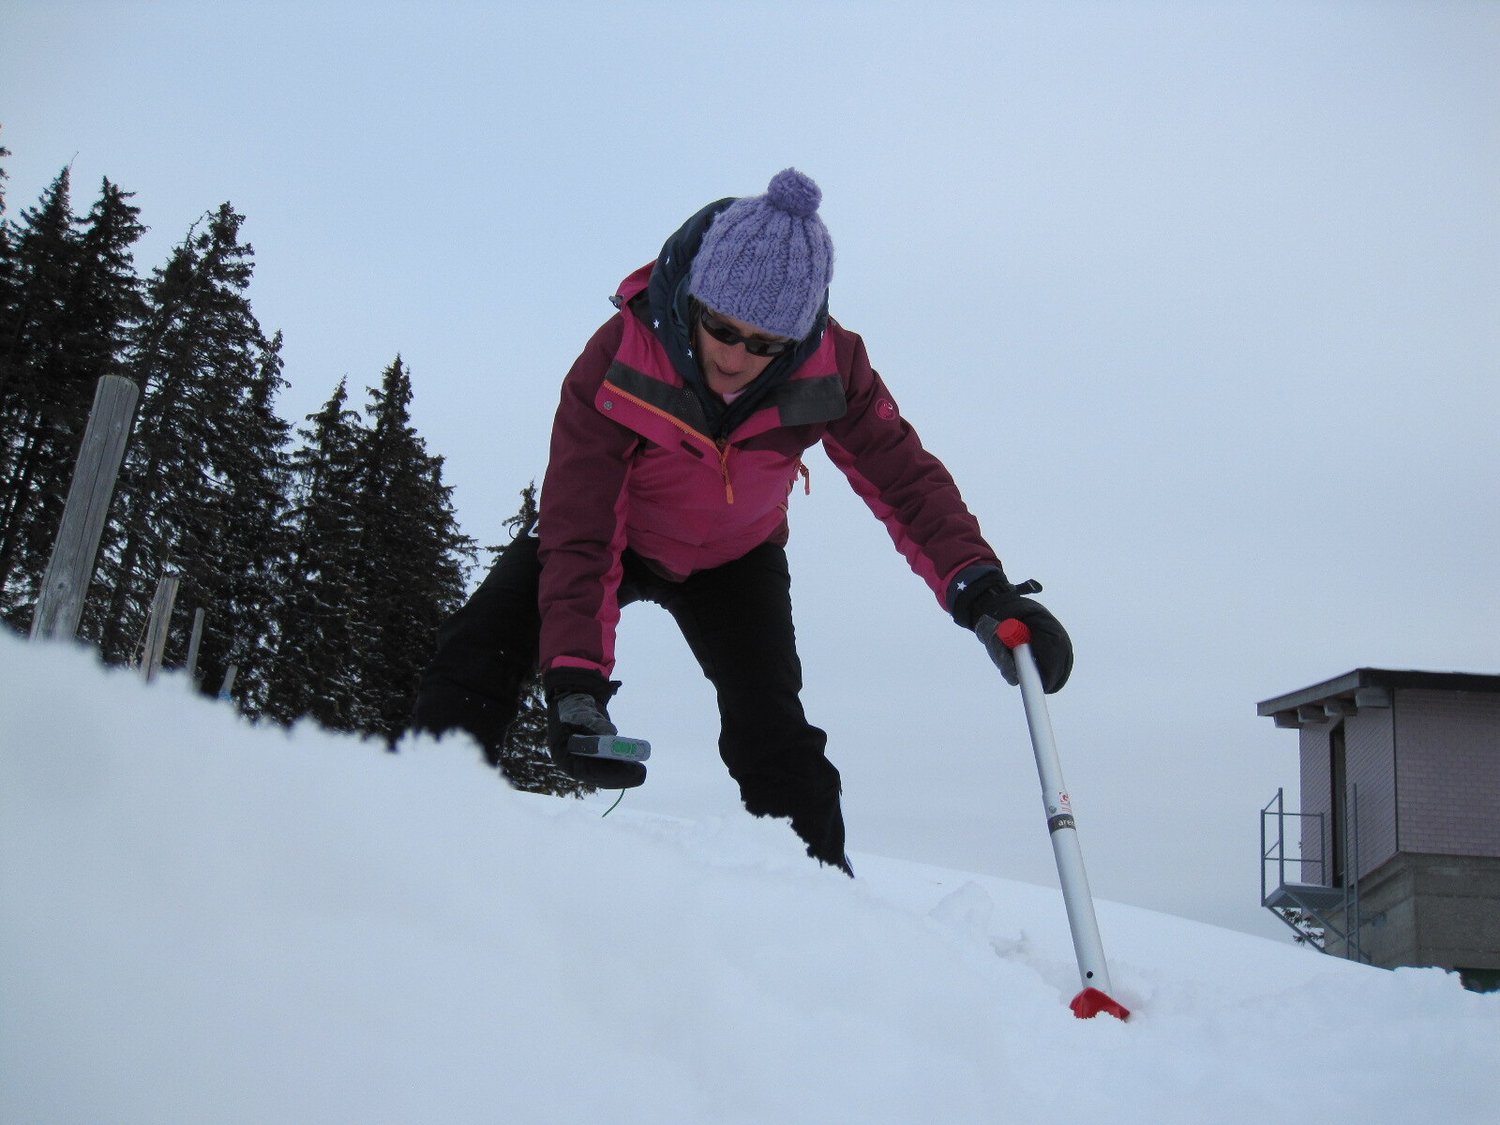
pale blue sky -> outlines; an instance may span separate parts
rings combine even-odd
[[[907,415],[950,468],[1014,577],[1038,577],[1079,650],[1075,680],[1051,707],[1096,894],[1270,934],[1283,932],[1257,905],[1257,811],[1279,786],[1297,787],[1295,737],[1254,716],[1255,702],[1365,665],[1500,673],[1500,599],[1495,592],[1500,482],[1500,3],[667,3],[610,4],[12,3],[0,11],[0,114],[12,218],[70,161],[80,211],[105,175],[133,192],[152,231],[137,253],[142,272],[160,263],[196,216],[230,199],[258,258],[251,299],[265,329],[286,333],[287,418],[315,411],[342,375],[367,386],[399,350],[414,372],[416,423],[447,467],[465,529],[493,543],[522,486],[541,475],[558,384],[620,279],[705,201],[758,191],[788,164],[818,179],[837,253],[832,310],[865,340]],[[813,495],[793,498],[791,551],[809,710],[844,773],[851,848],[1045,882],[1054,878],[1019,700],[993,673],[977,643],[948,622],[829,463],[813,458]],[[623,622],[617,719],[656,744],[651,784],[627,798],[638,808],[734,816],[735,797],[714,753],[713,699],[664,616],[640,606]]]

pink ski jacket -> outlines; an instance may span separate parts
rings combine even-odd
[[[807,479],[801,455],[817,441],[888,530],[899,551],[945,607],[949,582],[970,565],[1000,565],[943,464],[926,450],[868,360],[863,340],[830,319],[815,350],[722,438],[711,437],[700,398],[678,373],[653,329],[630,304],[649,284],[654,262],[625,278],[615,299],[620,311],[595,333],[564,379],[540,502],[541,668],[575,667],[612,674],[623,554],[628,548],[665,577],[677,580],[739,558],[762,543],[786,543],[788,499],[799,478]]]

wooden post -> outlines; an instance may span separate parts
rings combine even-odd
[[[30,637],[76,636],[119,469],[132,425],[139,389],[130,379],[108,375],[100,378],[56,539],[34,611]]]
[[[205,610],[202,606],[195,610],[193,627],[190,640],[186,665],[186,671],[190,681],[195,678],[197,660],[205,622]]]
[[[145,679],[149,682],[161,668],[165,646],[168,636],[172,611],[179,584],[179,577],[169,572],[162,575],[157,587],[151,608],[142,663]]]

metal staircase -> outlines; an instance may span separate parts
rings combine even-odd
[[[1344,818],[1343,849],[1348,875],[1331,873],[1326,853],[1328,837],[1323,813],[1288,812],[1284,806],[1284,790],[1280,789],[1261,811],[1261,903],[1293,930],[1297,941],[1331,955],[1368,962],[1360,947],[1361,923],[1358,881],[1358,842],[1357,787],[1350,786],[1348,816]],[[1288,821],[1294,821],[1295,842],[1288,842]],[[1315,822],[1315,831],[1305,831],[1308,821]]]

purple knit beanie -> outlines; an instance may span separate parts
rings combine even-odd
[[[714,218],[691,266],[689,293],[711,308],[771,334],[800,340],[810,333],[824,301],[832,273],[833,247],[827,230],[817,212],[823,194],[811,178],[790,167],[775,175],[764,195],[737,199]]]

